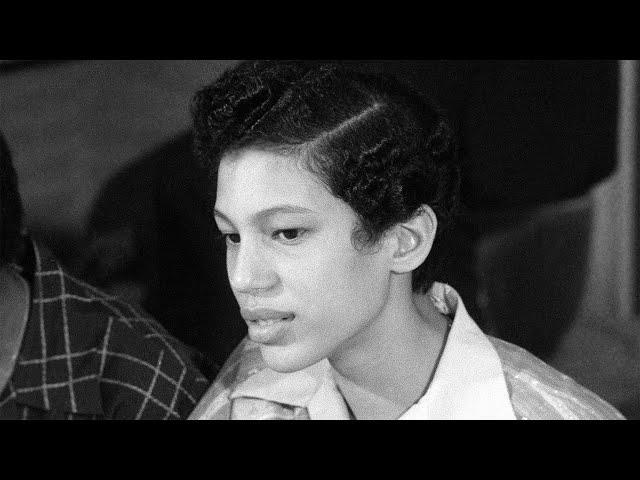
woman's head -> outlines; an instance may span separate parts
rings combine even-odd
[[[192,101],[196,152],[214,178],[224,153],[249,147],[301,159],[306,169],[314,174],[336,196],[348,204],[359,218],[352,237],[355,248],[374,246],[390,227],[411,217],[424,205],[428,205],[437,215],[438,230],[429,259],[413,272],[413,290],[427,290],[434,280],[443,252],[441,237],[457,207],[459,194],[459,172],[452,132],[444,116],[434,105],[391,77],[368,75],[347,70],[339,65],[283,61],[248,61],[226,72],[214,83],[198,92]]]
[[[217,183],[214,216],[227,244],[227,267],[230,283],[249,328],[249,337],[260,343],[264,360],[277,371],[296,371],[324,358],[339,359],[368,345],[379,348],[381,338],[390,340],[395,326],[388,323],[410,302],[411,291],[427,287],[430,280],[428,266],[437,229],[447,222],[457,198],[458,176],[450,132],[441,114],[393,80],[361,75],[330,65],[309,66],[296,63],[245,62],[196,95],[194,102],[196,152]]]

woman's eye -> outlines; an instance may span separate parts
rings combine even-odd
[[[303,229],[285,229],[274,232],[274,237],[279,240],[287,242],[291,242],[299,239],[303,235],[304,231]]]
[[[222,236],[224,236],[226,243],[231,244],[235,244],[233,245],[240,243],[240,235],[238,234],[225,234]]]

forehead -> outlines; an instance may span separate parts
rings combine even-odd
[[[296,205],[318,211],[335,208],[337,203],[343,203],[331,194],[324,184],[313,174],[304,169],[300,158],[257,150],[247,149],[228,154],[223,157],[219,166],[216,202],[216,209],[228,214],[250,214],[282,204]]]

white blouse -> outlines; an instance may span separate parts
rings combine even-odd
[[[453,318],[450,332],[430,386],[424,395],[398,419],[403,420],[452,419],[545,419],[588,418],[623,419],[622,415],[594,394],[519,347],[485,335],[470,317],[460,297],[452,287],[436,282],[428,294],[441,313]],[[331,366],[326,359],[305,369],[291,373],[279,373],[268,368],[262,360],[258,345],[245,338],[226,362],[216,380],[189,418],[194,419],[349,419],[348,408],[333,379]]]

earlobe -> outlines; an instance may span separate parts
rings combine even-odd
[[[419,267],[425,260],[431,251],[437,228],[437,217],[431,208],[424,204],[413,217],[406,222],[400,223],[394,227],[395,245],[392,261],[392,271],[395,273],[407,273],[412,271]]]

